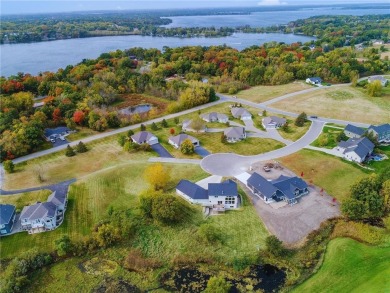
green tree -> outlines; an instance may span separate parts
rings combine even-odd
[[[124,135],[122,134],[118,136],[118,141],[119,145],[123,147],[127,140],[127,137]]]
[[[221,143],[225,144],[226,142],[227,144],[227,137],[223,132],[221,135]]]
[[[178,125],[180,121],[178,117],[176,117],[174,118],[174,122],[177,126]]]
[[[152,210],[152,215],[153,219],[166,224],[172,224],[177,223],[184,219],[184,216],[186,212],[184,204],[180,201],[174,196],[167,194],[157,194],[153,197]]]
[[[204,129],[205,127],[205,122],[199,117],[195,117],[197,118],[192,119],[190,126],[190,128],[197,132],[199,132],[199,131]]]
[[[195,148],[191,140],[189,139],[185,139],[180,146],[180,149],[183,154],[189,155],[194,153],[195,149]]]
[[[154,121],[151,125],[151,130],[155,131],[158,130],[158,127]]]
[[[222,276],[217,276],[219,277],[214,276],[210,278],[207,284],[207,287],[204,293],[228,293],[231,287],[231,286],[230,282],[226,281],[224,277]]]
[[[8,173],[13,173],[15,168],[15,166],[12,160],[6,160],[3,164],[4,170]]]
[[[59,256],[64,256],[68,254],[72,251],[73,247],[73,245],[68,235],[62,235],[59,239],[55,240],[55,248],[58,255]]]
[[[66,149],[66,153],[64,154],[68,157],[71,157],[76,155],[76,154],[73,149],[69,144]]]
[[[304,112],[303,112],[296,118],[295,123],[295,125],[299,127],[305,126],[304,125],[307,120],[307,114]]]
[[[347,141],[348,139],[348,138],[344,132],[345,131],[343,131],[339,133],[336,139],[338,142],[343,141]]]
[[[380,192],[381,196],[382,195],[386,211],[390,211],[390,178],[382,183],[382,188]]]
[[[76,149],[76,151],[79,153],[84,153],[88,151],[88,149],[85,144],[81,141],[77,144]]]
[[[152,218],[152,209],[153,203],[154,193],[149,192],[145,192],[141,194],[140,193],[139,200],[140,208],[144,216],[145,215],[147,217]]]
[[[167,128],[168,126],[168,124],[166,120],[164,118],[161,123],[161,125],[163,128]]]
[[[133,135],[134,135],[134,131],[130,129],[129,131],[128,129],[127,136],[130,137]]]
[[[146,126],[143,124],[141,124],[140,127],[141,131],[145,131],[146,130]]]
[[[375,80],[370,83],[367,84],[367,92],[369,96],[374,97],[380,97],[382,93],[382,86],[380,81],[379,80]]]
[[[284,255],[286,251],[283,245],[282,241],[279,240],[276,236],[272,235],[266,238],[266,250],[276,256],[282,256]]]
[[[114,244],[121,238],[119,228],[115,227],[111,224],[102,224],[102,225],[98,227],[97,232],[94,232],[94,238],[97,242],[100,247],[102,247],[106,248],[113,245]]]

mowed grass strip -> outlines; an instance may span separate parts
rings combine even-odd
[[[313,87],[302,81],[298,81],[291,83],[282,85],[268,86],[256,86],[249,89],[238,92],[237,95],[239,98],[259,103],[267,101],[274,98],[295,92],[307,89]]]
[[[390,94],[386,89],[381,97],[370,97],[366,94],[364,89],[362,89],[346,86],[344,87],[325,87],[314,92],[298,95],[272,104],[269,106],[279,109],[300,113],[303,111],[311,115],[314,114],[320,116],[339,119],[349,121],[361,122],[371,124],[384,123],[390,121]]]
[[[34,247],[42,251],[51,251],[54,247],[53,242],[63,234],[69,235],[74,240],[80,240],[85,236],[90,234],[93,227],[97,222],[105,217],[109,206],[119,209],[128,208],[134,208],[138,202],[138,193],[149,188],[143,177],[144,170],[151,164],[146,162],[138,163],[131,163],[101,171],[75,183],[70,186],[68,198],[68,206],[63,224],[60,227],[53,231],[31,235],[24,233],[20,233],[0,238],[0,244],[1,258],[13,257],[24,251]],[[173,188],[181,178],[186,178],[190,180],[197,181],[206,177],[207,175],[199,166],[195,165],[167,164],[166,166],[172,177],[170,187]],[[175,174],[180,174],[180,176],[175,176]]]
[[[0,204],[11,204],[15,206],[17,210],[21,210],[24,206],[32,204],[39,201],[39,202],[43,202],[47,201],[48,196],[53,192],[49,190],[39,190],[37,191],[28,192],[24,193],[21,193],[13,195],[8,195],[0,196]]]
[[[324,262],[318,272],[301,285],[296,288],[293,292],[327,292],[331,293],[346,292],[388,292],[390,285],[390,267],[389,263],[390,255],[390,247],[378,247],[368,246],[348,238],[338,238],[331,241],[328,245],[325,255]]]
[[[366,171],[354,165],[339,158],[326,154],[312,150],[301,150],[301,151],[279,159],[281,163],[299,175],[303,172],[305,176],[302,178],[308,182],[313,181],[314,184],[324,189],[327,193],[341,201],[342,201],[348,197],[350,187],[356,180],[366,175],[367,175]]]
[[[124,152],[117,141],[117,136],[113,136],[87,144],[89,151],[85,153],[79,154],[73,157],[65,157],[65,151],[58,152],[25,162],[16,165],[16,172],[5,176],[5,184],[4,186],[6,190],[41,186],[56,183],[73,178],[79,178],[105,168],[128,162],[146,160],[150,157],[156,155],[152,152],[148,153],[143,152],[131,153]],[[40,180],[39,175],[44,180]]]

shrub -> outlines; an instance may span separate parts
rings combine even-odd
[[[300,115],[296,118],[295,123],[296,126],[300,127],[304,126],[304,124],[307,120],[307,116],[305,112],[300,113],[302,114],[298,114]]]
[[[185,205],[174,196],[165,194],[158,194],[153,197],[152,210],[152,215],[153,219],[165,224],[174,224],[179,222],[184,219],[185,213]]]
[[[125,135],[122,134],[118,136],[118,141],[119,145],[123,147],[125,144],[127,139]]]
[[[181,152],[184,154],[189,155],[194,153],[195,149],[195,148],[191,140],[189,139],[185,139],[182,143],[180,147]]]
[[[266,237],[266,250],[276,256],[283,256],[286,252],[285,248],[283,247],[283,243],[277,237],[273,235]]]
[[[13,173],[15,168],[15,166],[12,160],[6,160],[3,164],[4,170],[8,173]]]
[[[141,131],[145,131],[146,130],[146,126],[143,124],[141,124],[140,127]]]
[[[133,135],[134,135],[134,131],[132,130],[128,130],[127,135],[129,137]]]
[[[228,293],[230,290],[231,286],[230,282],[226,281],[224,277],[223,276],[219,276],[219,277],[214,276],[209,279],[206,290],[203,292],[208,293]]]
[[[179,123],[180,122],[178,117],[176,117],[174,118],[174,122],[177,126]]]
[[[93,237],[94,239],[100,247],[106,248],[111,246],[120,240],[120,233],[119,228],[115,227],[111,224],[102,224],[102,225],[98,227],[97,231],[93,233]]]
[[[58,255],[59,256],[65,256],[71,252],[72,252],[73,248],[73,246],[69,236],[65,235],[62,235],[60,239],[55,240],[55,248]]]
[[[76,154],[73,149],[70,145],[68,145],[66,151],[65,155],[68,157],[71,157],[76,155]]]

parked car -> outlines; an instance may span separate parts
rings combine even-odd
[[[60,139],[63,141],[65,141],[65,138],[62,136],[60,136]]]
[[[50,138],[50,140],[52,143],[56,143],[54,142],[56,141],[55,138]]]
[[[316,119],[319,117],[317,116],[311,116],[308,118]]]
[[[265,172],[270,172],[271,170],[268,166],[264,166],[263,168]]]

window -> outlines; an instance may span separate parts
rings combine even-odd
[[[233,204],[234,206],[235,202],[235,197],[231,196],[227,196],[225,199],[225,204],[227,205],[231,205]]]

